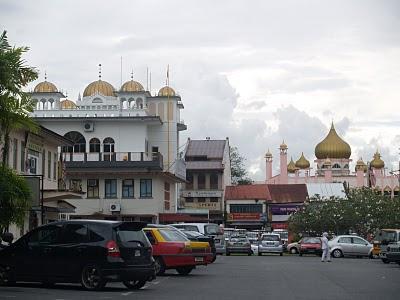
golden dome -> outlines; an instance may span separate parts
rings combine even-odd
[[[367,170],[367,166],[363,161],[361,157],[357,162],[355,167],[355,171],[362,170],[363,170],[364,174]]]
[[[282,150],[287,150],[288,148],[284,141],[283,141],[279,148]]]
[[[272,158],[272,155],[269,149],[268,150],[266,154],[265,153],[265,158]]]
[[[66,100],[62,100],[60,103],[61,110],[62,109],[74,109],[76,108],[76,104],[72,101],[67,99]]]
[[[170,87],[168,86],[164,86],[166,87],[161,88],[158,93],[158,96],[162,96],[166,97],[171,96],[175,96],[176,94],[174,90]]]
[[[381,156],[378,152],[378,151],[374,154],[374,158],[371,162],[371,167],[378,169],[380,169],[384,167],[385,166],[384,162],[381,158]]]
[[[327,157],[324,161],[324,165],[327,166],[331,166],[332,164],[331,160],[328,158]]]
[[[299,168],[296,168],[296,166],[293,160],[293,158],[291,158],[291,160],[288,165],[287,168],[288,173],[295,173],[295,171]]]
[[[349,144],[339,137],[335,130],[333,122],[331,128],[325,139],[318,144],[315,148],[315,154],[318,159],[332,158],[335,159],[349,159],[351,155],[351,149]]]
[[[300,169],[308,169],[310,167],[310,163],[304,156],[303,152],[302,151],[301,157],[296,161],[295,166]]]
[[[52,83],[45,80],[44,82],[41,82],[35,86],[34,91],[36,93],[57,93],[58,91],[56,86]]]
[[[144,89],[142,85],[139,82],[132,80],[125,82],[122,86],[120,90],[122,92],[140,92],[144,91]]]
[[[85,89],[83,95],[83,97],[91,96],[96,94],[100,94],[104,96],[115,96],[114,92],[115,90],[113,86],[109,83],[105,81],[99,79],[99,80],[93,82],[88,85]]]

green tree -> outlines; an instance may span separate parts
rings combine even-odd
[[[26,92],[21,90],[30,82],[38,78],[38,74],[34,67],[26,66],[26,62],[21,56],[30,49],[27,47],[11,47],[8,41],[6,31],[3,31],[0,37],[0,144],[2,144],[2,160],[3,164],[7,164],[9,151],[10,135],[11,131],[16,129],[23,128],[28,129],[32,131],[36,131],[38,127],[36,123],[30,118],[29,113],[33,111],[34,107],[34,103]]]
[[[247,184],[251,184],[253,181],[249,178],[246,170],[244,166],[245,157],[241,156],[240,154],[237,147],[230,147],[230,153],[231,173],[232,183],[236,185],[237,184],[242,185]]]
[[[6,231],[11,223],[14,223],[20,226],[24,223],[24,219],[30,208],[31,198],[31,192],[29,186],[24,177],[19,176],[11,169],[6,166],[0,164],[0,234]]]

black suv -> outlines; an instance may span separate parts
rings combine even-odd
[[[152,256],[152,248],[146,236],[142,230],[147,223],[94,220],[72,220],[51,223],[37,228],[22,237],[14,243],[0,251],[0,284],[10,284],[16,281],[28,281],[41,282],[47,285],[51,285],[58,282],[80,282],[85,289],[92,290],[98,290],[103,288],[108,281],[122,281],[125,286],[130,289],[139,289],[144,286],[146,282],[155,278],[154,260]]]

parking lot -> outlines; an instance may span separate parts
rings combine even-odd
[[[206,267],[198,267],[190,276],[179,276],[172,270],[167,272],[165,276],[158,277],[155,281],[149,283],[140,291],[129,291],[120,284],[108,284],[104,291],[98,292],[89,292],[84,290],[78,285],[57,285],[53,288],[46,289],[37,284],[23,283],[13,287],[0,287],[0,299],[125,299],[133,297],[137,299],[264,299],[400,299],[400,267],[396,264],[385,265],[379,260],[343,258],[334,260],[330,263],[321,263],[319,257],[311,256],[297,256],[286,255],[282,257],[271,255],[262,257],[233,255],[229,257],[219,256],[215,263]]]

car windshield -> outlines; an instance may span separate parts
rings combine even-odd
[[[237,236],[235,237],[231,237],[230,241],[235,242],[246,242],[248,241],[246,237]]]
[[[148,246],[149,244],[147,239],[145,236],[145,235],[142,230],[138,231],[128,230],[118,230],[117,228],[117,236],[120,242],[136,242],[140,244],[142,245],[140,246]]]
[[[376,240],[383,242],[384,241],[389,243],[390,242],[396,242],[396,232],[394,231],[385,230],[381,230],[376,237]]]
[[[303,238],[302,243],[308,243],[317,244],[321,243],[320,239],[318,238]]]
[[[190,237],[195,238],[203,236],[201,233],[194,231],[188,231],[184,230],[186,231],[182,231],[186,236]]]
[[[205,233],[209,235],[218,235],[222,234],[222,230],[220,229],[219,225],[215,224],[209,224],[205,226]]]
[[[190,241],[184,236],[185,235],[177,230],[175,230],[160,228],[158,230],[161,235],[166,241],[170,241],[183,242]]]
[[[265,241],[279,241],[280,239],[279,235],[264,235],[263,237],[262,235],[262,240]]]

